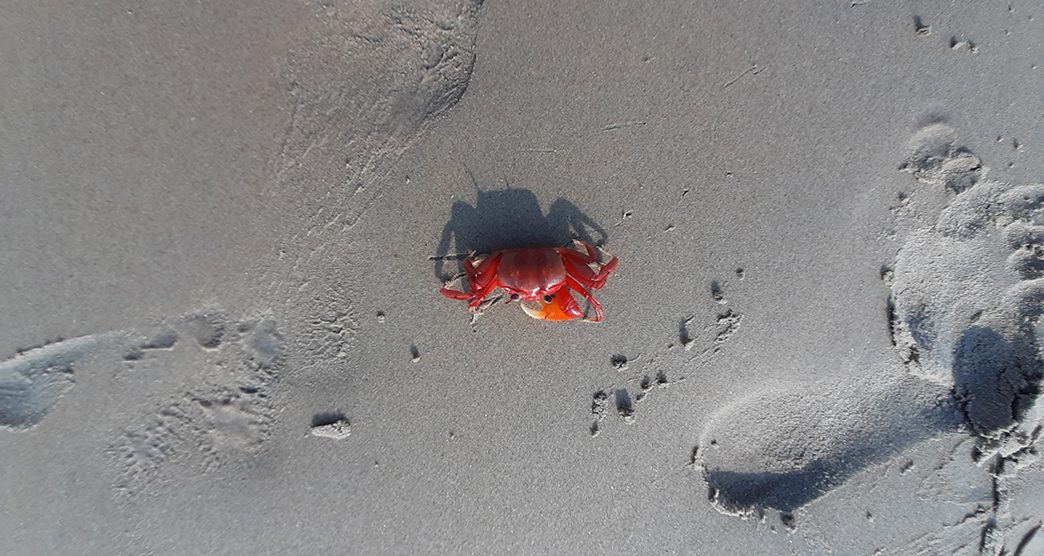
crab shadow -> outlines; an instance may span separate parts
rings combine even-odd
[[[451,217],[444,227],[433,259],[435,276],[444,282],[459,273],[460,262],[472,252],[487,253],[496,250],[523,247],[564,246],[574,238],[596,246],[603,246],[609,238],[606,230],[571,202],[561,197],[553,202],[546,215],[542,212],[536,196],[528,189],[510,188],[489,191],[478,190],[474,206],[462,201],[455,201],[451,208]]]

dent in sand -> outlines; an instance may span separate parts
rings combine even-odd
[[[756,393],[717,412],[704,431],[692,462],[706,480],[710,502],[724,513],[750,516],[775,508],[793,524],[792,512],[844,483],[854,473],[885,460],[917,442],[964,428],[977,439],[976,458],[996,468],[995,484],[1032,453],[1040,433],[1041,409],[1038,404],[1043,376],[1041,314],[1044,309],[1044,184],[1016,186],[984,178],[987,170],[970,150],[956,144],[953,129],[935,122],[917,132],[901,169],[911,173],[919,183],[947,190],[952,197],[934,225],[914,232],[900,249],[894,267],[881,271],[891,289],[887,314],[895,348],[912,377],[886,391],[842,383],[831,386],[813,400],[800,390]]]

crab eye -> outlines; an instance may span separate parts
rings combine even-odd
[[[513,300],[518,300],[520,297],[521,296],[517,293],[512,293],[509,297]]]
[[[543,299],[544,299],[545,303],[549,303],[554,299],[554,295],[545,295]]]

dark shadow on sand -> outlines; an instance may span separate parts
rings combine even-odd
[[[451,216],[444,228],[434,256],[434,272],[440,280],[445,281],[457,274],[460,261],[473,252],[486,253],[496,250],[521,247],[550,247],[565,246],[574,238],[596,246],[603,246],[609,238],[606,230],[564,197],[553,202],[546,216],[542,212],[536,197],[529,189],[509,188],[500,190],[478,191],[474,206],[462,201],[453,202]],[[452,270],[447,273],[447,263]]]
[[[1006,338],[996,331],[986,326],[976,325],[968,328],[962,335],[955,349],[953,373],[954,383],[954,400],[971,430],[979,436],[990,436],[1009,428],[1021,420],[1040,394],[1044,367],[1037,354],[1039,349],[1034,340],[1033,331],[1027,330],[1013,338]]]

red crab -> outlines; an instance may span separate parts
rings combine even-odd
[[[581,295],[594,311],[594,317],[588,320],[595,322],[603,320],[603,309],[590,292],[602,287],[610,273],[616,268],[618,261],[614,255],[603,264],[595,248],[579,240],[574,240],[571,247],[519,248],[500,250],[487,254],[472,255],[463,262],[469,290],[465,292],[445,286],[439,292],[447,298],[468,301],[469,310],[477,312],[490,293],[498,287],[507,293],[511,300],[520,299],[524,311],[534,318],[557,321],[581,318],[585,316],[571,292]]]

